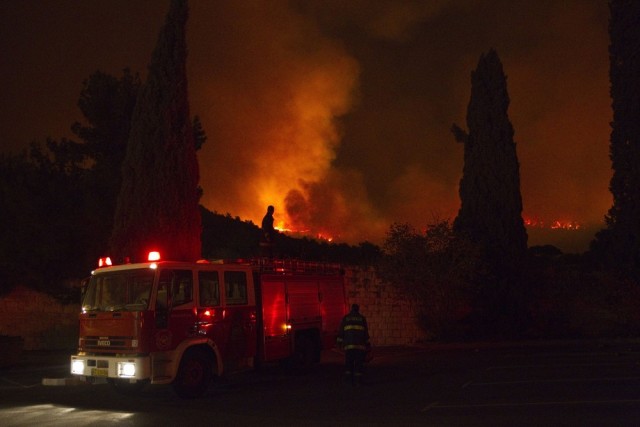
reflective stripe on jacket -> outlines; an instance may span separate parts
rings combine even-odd
[[[367,346],[369,343],[369,336],[366,318],[358,312],[352,311],[343,317],[338,334],[337,340],[338,344],[342,346],[344,350],[350,350],[354,349],[361,350],[366,350]]]
[[[354,350],[354,349],[366,351],[367,347],[366,345],[352,344],[348,344],[350,345],[344,345],[343,349],[346,350]]]

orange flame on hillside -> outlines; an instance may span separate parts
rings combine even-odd
[[[531,228],[543,228],[555,230],[566,230],[573,231],[578,230],[582,228],[582,224],[576,221],[570,220],[556,220],[546,221],[536,218],[529,218],[525,217],[523,220],[526,227]]]
[[[321,241],[332,242],[334,237],[325,232],[313,232],[309,228],[299,229],[291,228],[291,226],[286,225],[284,221],[279,221],[277,225],[273,227],[278,231],[285,234],[289,235],[298,236],[311,237]]]

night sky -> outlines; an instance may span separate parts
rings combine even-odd
[[[508,77],[509,115],[515,130],[525,218],[546,227],[529,227],[529,245],[552,243],[567,251],[583,251],[613,201],[608,188],[611,171],[608,149],[611,117],[608,70],[607,0],[440,0],[399,0],[217,1],[191,0],[188,28],[189,58],[188,67],[191,114],[200,116],[209,139],[199,154],[203,204],[209,209],[259,223],[269,203],[276,206],[276,225],[354,243],[366,240],[380,244],[391,222],[409,222],[419,229],[436,220],[455,217],[459,204],[458,185],[462,169],[463,148],[449,132],[453,122],[466,129],[466,109],[470,93],[470,75],[481,54],[495,47]],[[4,151],[22,149],[31,141],[72,136],[69,126],[82,118],[76,105],[84,80],[97,70],[119,76],[126,66],[144,77],[169,1],[149,0],[22,0],[0,2],[0,77],[1,81],[0,138]],[[553,221],[579,223],[579,231],[552,230]]]

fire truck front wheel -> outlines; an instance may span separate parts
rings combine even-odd
[[[203,351],[196,349],[186,351],[182,358],[177,375],[172,385],[175,392],[179,397],[186,398],[195,398],[204,394],[212,378],[212,363]]]

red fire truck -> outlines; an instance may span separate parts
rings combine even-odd
[[[288,359],[298,366],[306,367],[320,360],[320,351],[334,345],[341,319],[346,311],[344,279],[339,266],[298,261],[212,261],[184,262],[164,261],[156,253],[151,253],[148,262],[112,265],[108,258],[100,260],[100,267],[93,271],[83,296],[80,321],[78,354],[71,356],[71,373],[85,377],[90,383],[104,378],[118,390],[132,392],[148,384],[171,384],[179,396],[189,398],[202,395],[213,378],[229,372],[250,368],[268,362]]]

